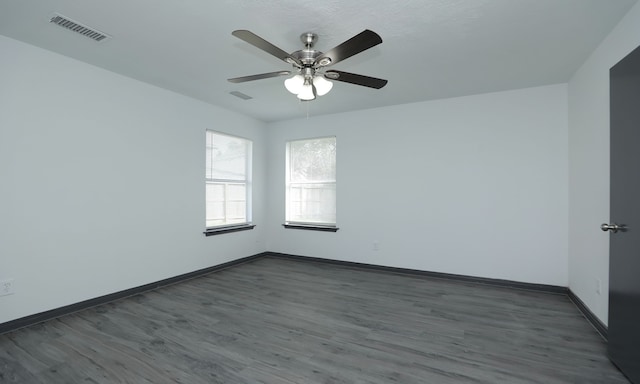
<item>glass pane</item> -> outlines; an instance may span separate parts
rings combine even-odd
[[[336,167],[336,137],[324,138],[289,142],[290,181],[294,182],[317,181],[335,181]]]
[[[206,216],[207,226],[219,225],[224,223],[225,213],[224,201],[225,199],[225,188],[224,184],[216,183],[206,183]]]
[[[206,226],[208,227],[247,222],[247,216],[246,209],[247,205],[246,198],[246,184],[217,182],[206,182]]]
[[[332,224],[336,224],[336,187],[335,183],[316,184],[307,184],[297,183],[289,185],[288,196],[288,214],[287,221],[298,222]]]
[[[215,201],[225,201],[225,183],[220,183],[206,182],[206,200],[214,202]]]
[[[246,185],[242,184],[228,184],[227,187],[227,199],[231,201],[245,201],[246,199]]]
[[[214,133],[210,131],[211,137],[211,142],[208,134],[207,139],[207,177],[215,179],[246,180],[247,161],[248,157],[249,141],[244,139]]]
[[[245,216],[245,208],[246,206],[244,202],[227,202],[227,223],[233,223],[246,222]]]

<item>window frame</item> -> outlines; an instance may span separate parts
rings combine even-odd
[[[320,231],[331,232],[335,232],[339,229],[337,226],[337,135],[325,136],[288,140],[285,142],[285,221],[283,227],[289,229],[300,229]],[[291,144],[297,142],[320,140],[322,139],[333,139],[336,148],[335,159],[336,167],[332,180],[317,180],[302,182],[296,180],[292,182],[291,178],[292,171],[291,166]],[[334,222],[300,221],[290,220],[291,215],[290,198],[290,190],[292,184],[299,185],[328,184],[333,185],[335,196],[335,206],[336,214]]]
[[[212,141],[216,135],[242,140],[245,145],[245,176],[243,180],[219,178],[210,177],[205,166],[205,230],[203,233],[207,236],[253,229],[255,226],[252,222],[252,189],[253,141],[245,137],[231,134],[210,129],[207,129],[205,135],[205,163],[214,160],[208,156],[208,135],[213,134]],[[239,184],[245,186],[245,213],[244,222],[238,223],[228,223],[212,226],[207,226],[207,199],[206,188],[211,183],[225,184],[225,189],[231,184]],[[226,211],[226,205],[228,201],[225,195],[224,205]],[[225,221],[227,220],[225,214]],[[212,165],[211,169],[214,169]]]

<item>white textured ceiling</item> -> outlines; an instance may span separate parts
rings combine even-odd
[[[389,1],[353,0],[102,0],[0,0],[0,34],[38,46],[133,78],[266,121],[273,121],[315,115],[565,82],[637,0],[401,0]],[[248,29],[288,52],[302,49],[299,34],[310,31],[320,36],[315,48],[325,52],[365,29],[372,29],[383,38],[382,44],[329,68],[388,79],[388,86],[378,90],[337,82],[329,94],[307,103],[300,102],[283,87],[283,78],[274,78],[239,84],[228,83],[226,78],[290,69],[289,65],[232,36],[234,29]],[[47,22],[56,12],[114,37],[100,44]],[[230,95],[230,91],[239,91],[254,97],[245,101]]]

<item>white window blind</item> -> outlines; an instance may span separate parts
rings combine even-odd
[[[306,224],[330,226],[336,226],[336,137],[331,137],[292,141],[287,143],[286,210],[286,223],[291,224]]]
[[[219,133],[212,131],[206,131],[206,227],[208,228],[251,223],[251,164],[252,142],[246,139]]]

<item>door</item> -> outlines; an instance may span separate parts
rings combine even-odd
[[[640,384],[640,46],[610,69],[610,99],[611,121],[610,144],[611,154],[610,217],[611,223],[602,229],[610,229],[610,273],[608,339],[608,352],[610,358],[634,384]]]

